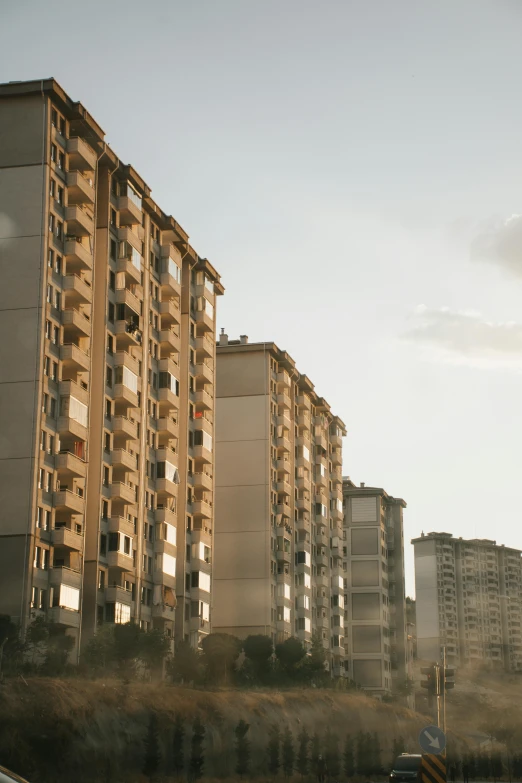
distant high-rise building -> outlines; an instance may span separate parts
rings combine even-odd
[[[273,343],[249,343],[245,336],[233,341],[223,334],[217,347],[216,408],[216,500],[213,611],[213,630],[234,634],[243,638],[250,634],[268,634],[276,643],[295,635],[309,647],[314,631],[321,635],[333,673],[344,674],[344,588],[346,575],[343,563],[342,438],[346,433],[343,421],[332,413],[325,399],[318,396],[311,381],[299,372],[292,357]]]
[[[368,487],[363,484],[356,486],[348,477],[343,480],[344,509],[344,526],[347,567],[345,644],[350,677],[363,688],[379,693],[390,693],[395,685],[412,678],[412,648],[408,649],[404,568],[403,510],[406,506],[405,500],[388,495],[382,488]]]
[[[43,615],[75,639],[74,655],[100,624],[137,621],[145,628],[157,627],[197,644],[209,630],[213,517],[215,304],[223,289],[217,271],[190,246],[185,231],[152,200],[150,189],[133,167],[123,163],[106,143],[104,132],[82,104],[73,101],[53,79],[0,85],[0,388],[0,610],[25,628],[34,616]]]
[[[416,624],[418,657],[427,660],[442,660],[445,647],[447,661],[454,666],[481,662],[490,663],[510,671],[522,670],[522,568],[521,551],[496,544],[494,540],[480,539],[464,540],[442,532],[428,534],[414,539],[416,598]]]

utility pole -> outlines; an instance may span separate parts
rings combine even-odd
[[[443,725],[442,727],[445,734],[446,732],[446,648],[444,645],[443,650],[443,681],[442,685],[443,699]]]
[[[441,729],[441,679],[440,664],[437,663],[435,666],[435,684],[436,688],[437,710],[437,726]]]

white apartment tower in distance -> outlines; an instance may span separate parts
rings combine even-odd
[[[250,634],[265,634],[278,642],[295,635],[308,647],[314,632],[320,633],[333,674],[344,675],[344,587],[346,575],[343,562],[342,439],[346,432],[343,422],[333,414],[324,398],[318,396],[311,381],[297,370],[293,357],[273,343],[249,343],[246,336],[232,342],[223,334],[217,347],[216,410],[216,501],[213,612],[213,631],[231,633],[243,639]]]
[[[418,658],[432,661],[442,660],[444,647],[448,662],[453,665],[487,664],[510,671],[522,670],[522,563],[520,550],[499,545],[494,540],[454,538],[450,533],[439,532],[426,534],[414,539],[417,631]]]
[[[412,678],[412,659],[407,642],[404,560],[403,509],[407,506],[404,500],[390,496],[382,488],[368,487],[363,484],[356,486],[348,477],[343,480],[344,510],[344,532],[347,567],[345,604],[346,612],[345,646],[350,678],[362,687],[379,695],[390,693],[394,687]]]
[[[0,613],[8,614],[24,630],[34,617],[45,616],[75,640],[73,659],[100,624],[134,622],[198,644],[209,629],[213,511],[213,425],[216,297],[224,291],[217,271],[191,247],[185,230],[156,204],[146,183],[131,165],[124,164],[106,143],[104,132],[81,103],[73,101],[53,79],[0,85],[0,356]]]

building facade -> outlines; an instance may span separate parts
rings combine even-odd
[[[356,486],[348,477],[343,480],[345,556],[347,563],[346,596],[346,626],[345,643],[349,677],[362,687],[378,694],[389,693],[413,677],[413,660],[411,648],[408,643],[405,591],[403,513],[406,504],[404,500],[390,496],[381,488],[367,487],[363,484]]]
[[[413,540],[415,557],[416,609],[418,658],[429,660],[442,660],[445,647],[447,661],[453,666],[486,663],[511,671],[522,670],[522,566],[521,551],[496,544],[494,540],[480,539],[465,540],[444,532],[424,535]]]
[[[73,102],[53,80],[0,85],[0,320],[5,336],[0,348],[0,570],[0,610],[25,628],[34,616],[43,614],[75,638],[74,657],[100,624],[136,621],[146,628],[157,627],[197,644],[209,626],[213,515],[215,310],[216,296],[224,292],[215,268],[193,250],[183,229],[152,200],[150,189],[132,166],[123,164],[106,143],[103,130],[80,103]]]
[[[232,342],[222,333],[217,349],[216,406],[216,501],[213,612],[213,631],[231,633],[243,639],[250,634],[266,634],[276,642],[295,635],[309,647],[314,631],[321,635],[332,673],[344,674],[344,592],[342,482],[342,438],[346,433],[344,423],[332,413],[327,402],[317,395],[310,380],[298,371],[292,358],[273,343],[249,343],[247,336]]]

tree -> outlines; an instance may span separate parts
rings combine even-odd
[[[372,774],[376,775],[380,775],[382,772],[381,754],[381,750],[379,738],[377,732],[374,732],[373,736],[368,735],[368,742],[371,746],[372,752],[370,757],[372,760]]]
[[[403,737],[399,736],[398,738],[393,738],[392,753],[392,765],[395,760],[401,753],[405,752],[405,745]]]
[[[271,638],[265,635],[250,635],[243,641],[243,650],[247,659],[251,662],[254,675],[258,681],[263,681],[266,677],[270,670],[270,662],[273,651],[273,644]]]
[[[328,728],[325,737],[325,757],[329,776],[335,779],[339,777],[340,771],[339,744],[339,740],[337,735],[331,732],[330,726]]]
[[[161,759],[160,751],[158,717],[153,711],[150,715],[147,734],[145,742],[145,756],[143,769],[143,773],[149,777],[153,777],[158,771]]]
[[[202,777],[204,764],[204,749],[203,749],[205,734],[205,729],[199,717],[196,717],[193,724],[191,743],[190,772],[190,776],[192,780],[197,780]]]
[[[179,713],[175,717],[172,741],[172,770],[175,776],[179,776],[183,775],[184,769],[184,745],[185,729],[182,717]]]
[[[269,739],[267,751],[268,759],[268,771],[274,776],[278,773],[280,765],[280,731],[276,723],[269,728]]]
[[[26,643],[28,651],[31,653],[32,665],[36,666],[38,662],[42,663],[47,649],[46,645],[49,637],[49,625],[43,616],[37,616],[28,627],[26,633]]]
[[[303,644],[296,637],[290,637],[283,642],[277,645],[275,651],[276,656],[283,671],[290,677],[295,677],[297,673],[299,664],[303,661],[306,653]]]
[[[202,667],[201,656],[192,646],[188,641],[181,640],[175,644],[175,653],[172,659],[168,663],[168,672],[173,682],[180,682],[184,683],[199,682],[202,676]]]
[[[89,640],[82,655],[81,661],[93,675],[104,673],[114,665],[115,661],[115,651],[113,627],[109,623],[98,628],[95,635]]]
[[[170,641],[163,631],[157,628],[154,628],[146,632],[142,631],[139,641],[138,648],[139,657],[146,666],[150,674],[161,675],[163,664],[170,650]]]
[[[368,742],[368,735],[360,731],[357,736],[357,772],[359,775],[368,776],[372,774],[372,761],[371,734],[370,737],[370,745]]]
[[[115,661],[118,667],[120,675],[124,680],[130,679],[134,671],[142,649],[141,644],[141,640],[142,632],[136,623],[130,622],[126,624],[115,624],[113,629],[114,645],[114,653]]]
[[[298,736],[298,749],[296,769],[302,777],[308,774],[309,765],[308,748],[310,742],[310,738],[304,725]]]
[[[319,735],[315,732],[312,738],[311,743],[311,770],[315,773],[317,769],[317,764],[318,758],[321,753],[321,743]]]
[[[0,615],[0,680],[2,679],[4,668],[9,669],[15,662],[21,662],[23,646],[20,640],[18,627],[12,622],[9,615]]]
[[[249,773],[250,761],[250,743],[247,736],[250,726],[242,718],[238,723],[235,729],[236,743],[236,772],[241,778]]]
[[[235,663],[241,650],[241,642],[235,636],[224,633],[211,633],[204,638],[201,643],[203,651],[203,658],[209,678],[214,682],[218,682],[222,680],[226,683],[232,679]]]
[[[287,725],[283,733],[282,742],[282,765],[284,776],[288,778],[292,776],[294,768],[295,757],[295,753],[292,734],[290,729]]]
[[[343,753],[344,769],[344,773],[347,778],[353,777],[355,773],[355,766],[354,747],[353,738],[348,734],[345,739],[344,751]]]
[[[66,634],[61,626],[55,623],[48,623],[48,636],[46,645],[44,661],[42,667],[45,673],[51,676],[58,676],[63,673],[67,665],[69,659],[69,655],[75,644],[74,637]]]

